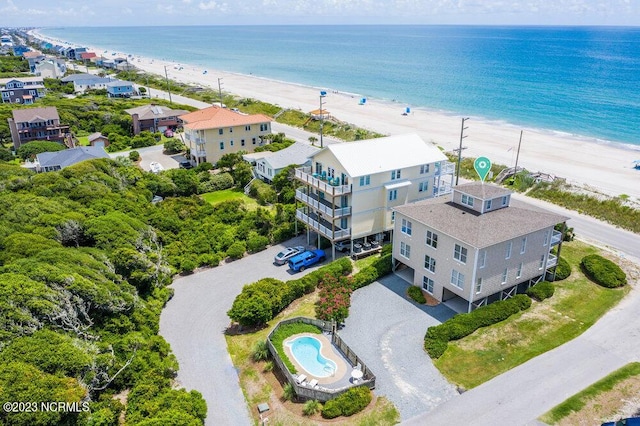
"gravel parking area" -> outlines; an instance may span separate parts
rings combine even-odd
[[[417,305],[403,296],[409,284],[401,278],[392,274],[379,281],[358,290],[352,296],[350,313],[345,322],[345,327],[338,332],[345,342],[357,353],[376,376],[376,394],[387,398],[398,408],[402,421],[430,411],[443,402],[458,394],[454,386],[441,376],[423,349],[424,334],[429,326],[438,324],[454,315],[453,311],[443,305],[433,307]]]

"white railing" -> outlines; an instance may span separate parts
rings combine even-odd
[[[195,155],[198,157],[206,157],[206,151],[204,150],[195,150]]]
[[[556,266],[558,260],[556,255],[549,254],[546,265],[547,268],[552,268],[550,267]]]
[[[455,164],[451,162],[446,161],[442,161],[444,162],[440,163],[439,171],[436,172],[437,175],[444,175],[453,174],[455,170]]]
[[[350,229],[338,229],[334,232],[329,228],[323,225],[300,210],[296,210],[296,218],[308,225],[314,230],[318,232],[328,238],[332,240],[336,239],[340,239],[350,237]]]
[[[317,177],[315,177],[304,171],[304,169],[310,170],[310,166],[302,169],[295,169],[295,177],[299,180],[303,182],[307,183],[320,190],[328,194],[333,196],[337,195],[341,195],[351,193],[351,185],[338,185],[334,186],[323,180]]]
[[[562,233],[554,229],[551,238],[551,244],[552,246],[560,243],[560,242],[562,238]]]
[[[333,208],[324,204],[317,199],[307,194],[300,190],[296,190],[296,198],[304,203],[317,210],[331,217],[331,218],[335,218],[351,214],[351,207]]]

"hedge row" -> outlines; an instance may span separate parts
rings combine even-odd
[[[425,304],[426,303],[426,299],[422,291],[419,287],[411,285],[408,289],[408,295],[417,303],[421,304]]]
[[[347,258],[343,258],[317,269],[301,278],[284,282],[271,278],[265,278],[251,284],[245,285],[242,291],[235,299],[231,308],[227,313],[230,318],[243,326],[254,326],[264,324],[272,319],[292,302],[305,294],[313,292],[321,278],[326,274],[336,277],[350,274],[352,270],[352,262]]]
[[[563,280],[569,277],[572,271],[571,266],[567,260],[560,256],[558,259],[558,261],[555,272],[555,280],[553,281],[558,281]]]
[[[382,255],[379,259],[377,259],[369,266],[365,267],[353,276],[353,290],[363,287],[390,273],[392,270],[392,253]]]
[[[322,418],[331,419],[341,416],[350,416],[359,412],[368,406],[372,399],[371,390],[365,386],[360,386],[350,389],[336,398],[328,401],[324,405],[322,411]]]
[[[438,326],[429,327],[426,333],[424,346],[431,358],[438,359],[447,348],[448,342],[452,340],[457,340],[469,335],[478,329],[500,322],[521,311],[529,308],[531,304],[531,300],[527,295],[519,294],[510,299],[495,302],[489,305],[480,307],[470,313],[458,314]]]
[[[595,254],[584,256],[581,261],[581,265],[586,275],[593,281],[602,286],[609,288],[614,288],[623,286],[627,284],[626,274],[625,274],[620,267],[613,262],[601,256]]]
[[[541,281],[533,286],[527,290],[526,294],[532,298],[536,299],[537,301],[541,301],[551,297],[555,291],[555,286],[551,282],[545,281]]]

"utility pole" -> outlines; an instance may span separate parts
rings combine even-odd
[[[324,121],[323,106],[324,104],[323,99],[326,95],[326,91],[321,91],[320,94],[320,121],[320,133],[319,131],[320,137],[320,147],[323,148],[323,127]]]
[[[462,146],[463,139],[467,137],[464,133],[464,131],[469,127],[465,127],[465,121],[469,119],[467,116],[466,118],[462,118],[461,128],[460,141],[459,148],[455,150],[454,149],[454,153],[456,150],[458,153],[457,169],[456,176],[456,181],[455,183],[457,187],[458,183],[459,178],[462,153],[463,148],[466,149],[466,147],[464,148]]]
[[[223,100],[221,88],[221,82],[222,78],[219,78],[217,79],[218,83],[219,95],[220,103],[220,107],[222,108],[224,104],[223,105]]]
[[[167,67],[165,64],[164,68],[165,72],[165,75],[167,86],[169,97],[170,104],[172,104],[172,100],[171,96],[170,85],[169,79],[168,78]]]
[[[517,150],[516,159],[514,169],[514,174],[518,173],[517,172],[517,167],[518,163],[519,155],[522,139],[523,134],[523,130],[521,130],[519,142]]]

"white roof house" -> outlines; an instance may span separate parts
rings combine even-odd
[[[255,171],[259,178],[270,182],[281,170],[290,165],[305,165],[310,164],[310,157],[320,150],[316,147],[300,142],[296,142],[288,147],[279,151],[263,157],[256,160]]]

